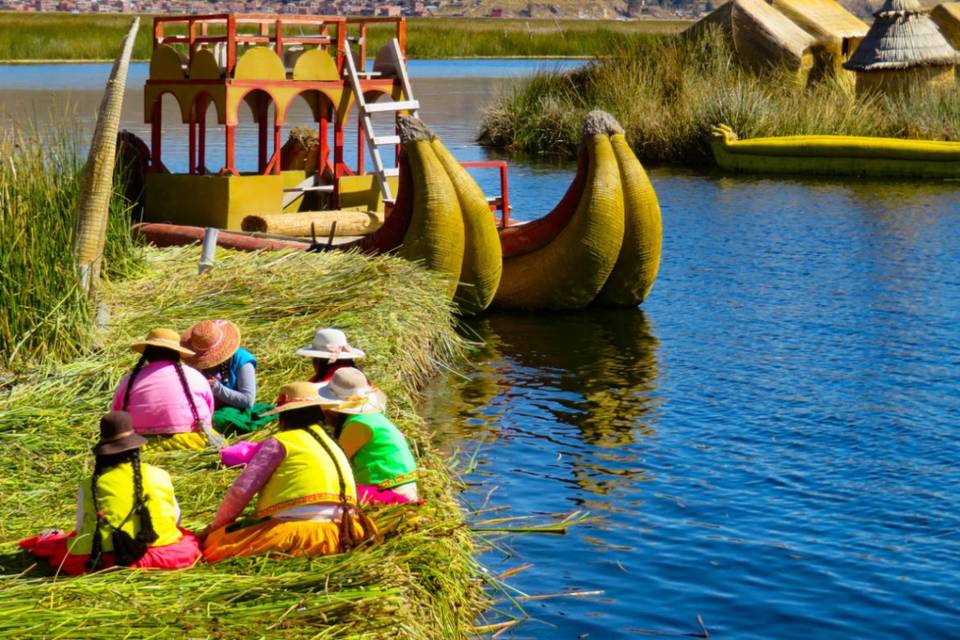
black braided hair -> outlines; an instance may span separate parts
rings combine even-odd
[[[191,409],[195,423],[200,423],[200,418],[199,413],[197,408],[184,371],[183,366],[178,358],[174,363],[175,368],[182,386],[183,391]]]
[[[90,554],[85,564],[86,569],[90,571],[96,570],[100,566],[102,553],[101,526],[104,519],[101,513],[97,493],[97,480],[103,471],[98,458],[91,481],[91,494],[96,522],[93,534]]]
[[[142,476],[139,449],[135,449],[132,453],[130,462],[132,466],[134,485],[134,513],[138,515],[140,520],[140,527],[135,537],[137,541],[147,545],[154,543],[159,537],[154,528],[151,515],[146,505],[143,491]]]
[[[362,370],[353,359],[339,359],[330,364],[327,359],[321,358],[313,358],[315,373],[317,376],[317,381],[323,380],[329,373],[332,368],[350,367]]]
[[[152,345],[147,345],[132,371],[128,380],[125,392],[122,406],[122,410],[126,411],[128,407],[130,396],[136,379],[140,371],[146,363],[161,360],[165,360],[179,363],[180,359],[180,353],[174,350]]]
[[[96,456],[94,470],[91,481],[91,497],[94,509],[94,515],[96,520],[89,557],[85,564],[86,568],[91,571],[100,567],[102,559],[102,546],[101,527],[106,521],[101,511],[97,491],[97,484],[99,477],[112,468],[126,461],[130,461],[132,456],[136,455],[139,462],[139,449],[115,454],[102,454]]]

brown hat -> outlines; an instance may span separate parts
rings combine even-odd
[[[181,345],[196,354],[183,359],[186,364],[200,370],[211,368],[229,359],[237,350],[240,344],[241,336],[239,329],[233,322],[226,320],[204,320],[193,325],[180,338]]]
[[[322,402],[318,393],[317,384],[309,382],[296,382],[282,386],[277,400],[275,409],[259,414],[263,416],[273,415],[292,410],[313,406],[320,406]]]
[[[194,352],[180,345],[180,337],[175,330],[165,328],[155,328],[150,330],[145,340],[133,343],[132,347],[135,352],[143,353],[146,346],[155,346],[175,351],[187,356],[193,356]]]
[[[111,411],[102,417],[100,423],[100,439],[93,448],[94,453],[100,455],[107,455],[120,453],[141,447],[147,443],[146,439],[138,434],[133,430],[131,414],[124,411]]]

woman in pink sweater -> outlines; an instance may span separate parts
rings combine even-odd
[[[201,449],[208,443],[218,448],[223,446],[223,439],[212,430],[213,396],[208,380],[198,371],[179,362],[181,355],[194,355],[191,351],[181,346],[179,334],[172,329],[152,329],[145,340],[135,343],[132,349],[142,354],[131,373],[122,379],[114,395],[111,409],[126,411],[131,414],[135,431],[150,439],[148,447],[163,449]]]

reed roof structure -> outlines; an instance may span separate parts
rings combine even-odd
[[[772,6],[781,12],[806,31],[817,38],[835,38],[839,39],[862,38],[866,35],[869,29],[868,25],[847,10],[835,0],[772,0]]]
[[[847,69],[859,71],[875,71],[901,69],[925,66],[952,66],[956,64],[957,54],[931,19],[923,10],[917,0],[886,0],[881,9],[874,14],[876,19],[858,49],[844,65]]]
[[[938,4],[930,13],[930,17],[938,27],[947,40],[954,49],[960,49],[960,2],[951,2]]]
[[[695,35],[712,25],[717,25],[725,32],[743,63],[749,66],[756,66],[784,64],[797,70],[808,68],[812,62],[811,49],[816,43],[816,39],[779,11],[762,0],[731,0],[697,22],[687,30],[688,34]]]

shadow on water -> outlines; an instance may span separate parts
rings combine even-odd
[[[508,441],[514,449],[525,441],[531,446],[522,474],[573,485],[593,495],[602,495],[644,479],[647,472],[637,468],[628,448],[644,437],[653,437],[658,408],[657,383],[660,374],[657,355],[659,342],[647,317],[639,310],[597,310],[565,315],[491,314],[468,322],[466,333],[483,342],[471,356],[472,371],[465,379],[452,376],[431,388],[424,413],[435,425],[442,440]],[[545,452],[556,449],[565,453],[556,460]]]

